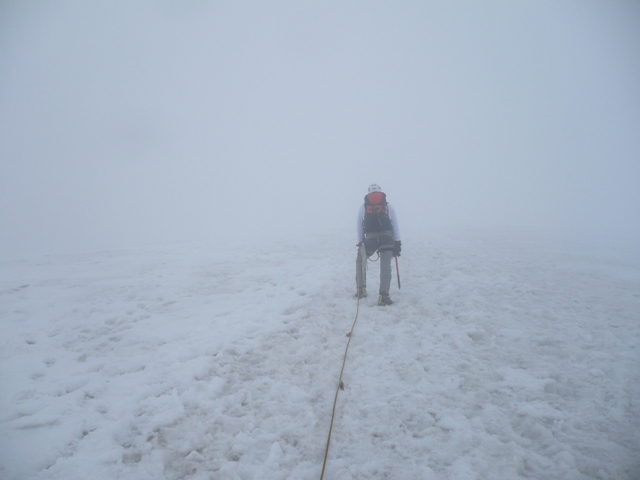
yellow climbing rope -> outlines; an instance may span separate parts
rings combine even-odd
[[[350,331],[346,335],[348,339],[344,354],[342,365],[334,399],[330,424],[324,457],[324,458],[320,480],[323,480],[329,449],[330,442],[334,421],[337,402],[339,391],[344,389],[344,384],[342,380],[346,363],[347,355],[350,343],[353,336],[354,329],[358,318],[360,301],[360,297],[358,294],[357,308],[355,318]]]

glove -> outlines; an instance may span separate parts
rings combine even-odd
[[[401,241],[395,241],[393,251],[393,255],[397,257],[399,257],[401,253]]]

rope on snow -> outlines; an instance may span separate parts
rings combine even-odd
[[[347,354],[351,339],[352,339],[354,330],[358,317],[360,298],[358,297],[357,309],[355,318],[350,331],[346,335],[348,339],[344,355],[342,366],[340,373],[338,384],[335,395],[333,405],[331,418],[329,431],[326,446],[322,470],[319,480],[323,480],[327,460],[331,436],[333,427],[338,396],[340,390],[344,390],[344,384],[342,380],[344,370],[346,362]]]
[[[327,461],[331,436],[333,427],[338,396],[340,390],[344,390],[344,384],[342,380],[343,374],[345,368],[348,351],[358,317],[360,301],[360,297],[358,294],[356,315],[350,331],[346,335],[348,339],[344,354],[342,365],[334,399],[330,424],[324,457],[324,458],[320,480],[323,480]],[[367,257],[362,257],[362,270],[363,278],[365,278],[366,273],[367,263],[363,260]],[[364,245],[361,245],[361,255],[366,255]]]

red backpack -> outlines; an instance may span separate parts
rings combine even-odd
[[[365,196],[364,199],[365,213],[363,223],[364,233],[377,232],[387,230],[392,230],[392,227],[388,212],[388,205],[386,199],[386,194],[382,192],[374,192]]]

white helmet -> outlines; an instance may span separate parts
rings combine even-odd
[[[382,191],[381,187],[377,184],[371,184],[368,189],[368,193],[381,192],[383,192]]]

